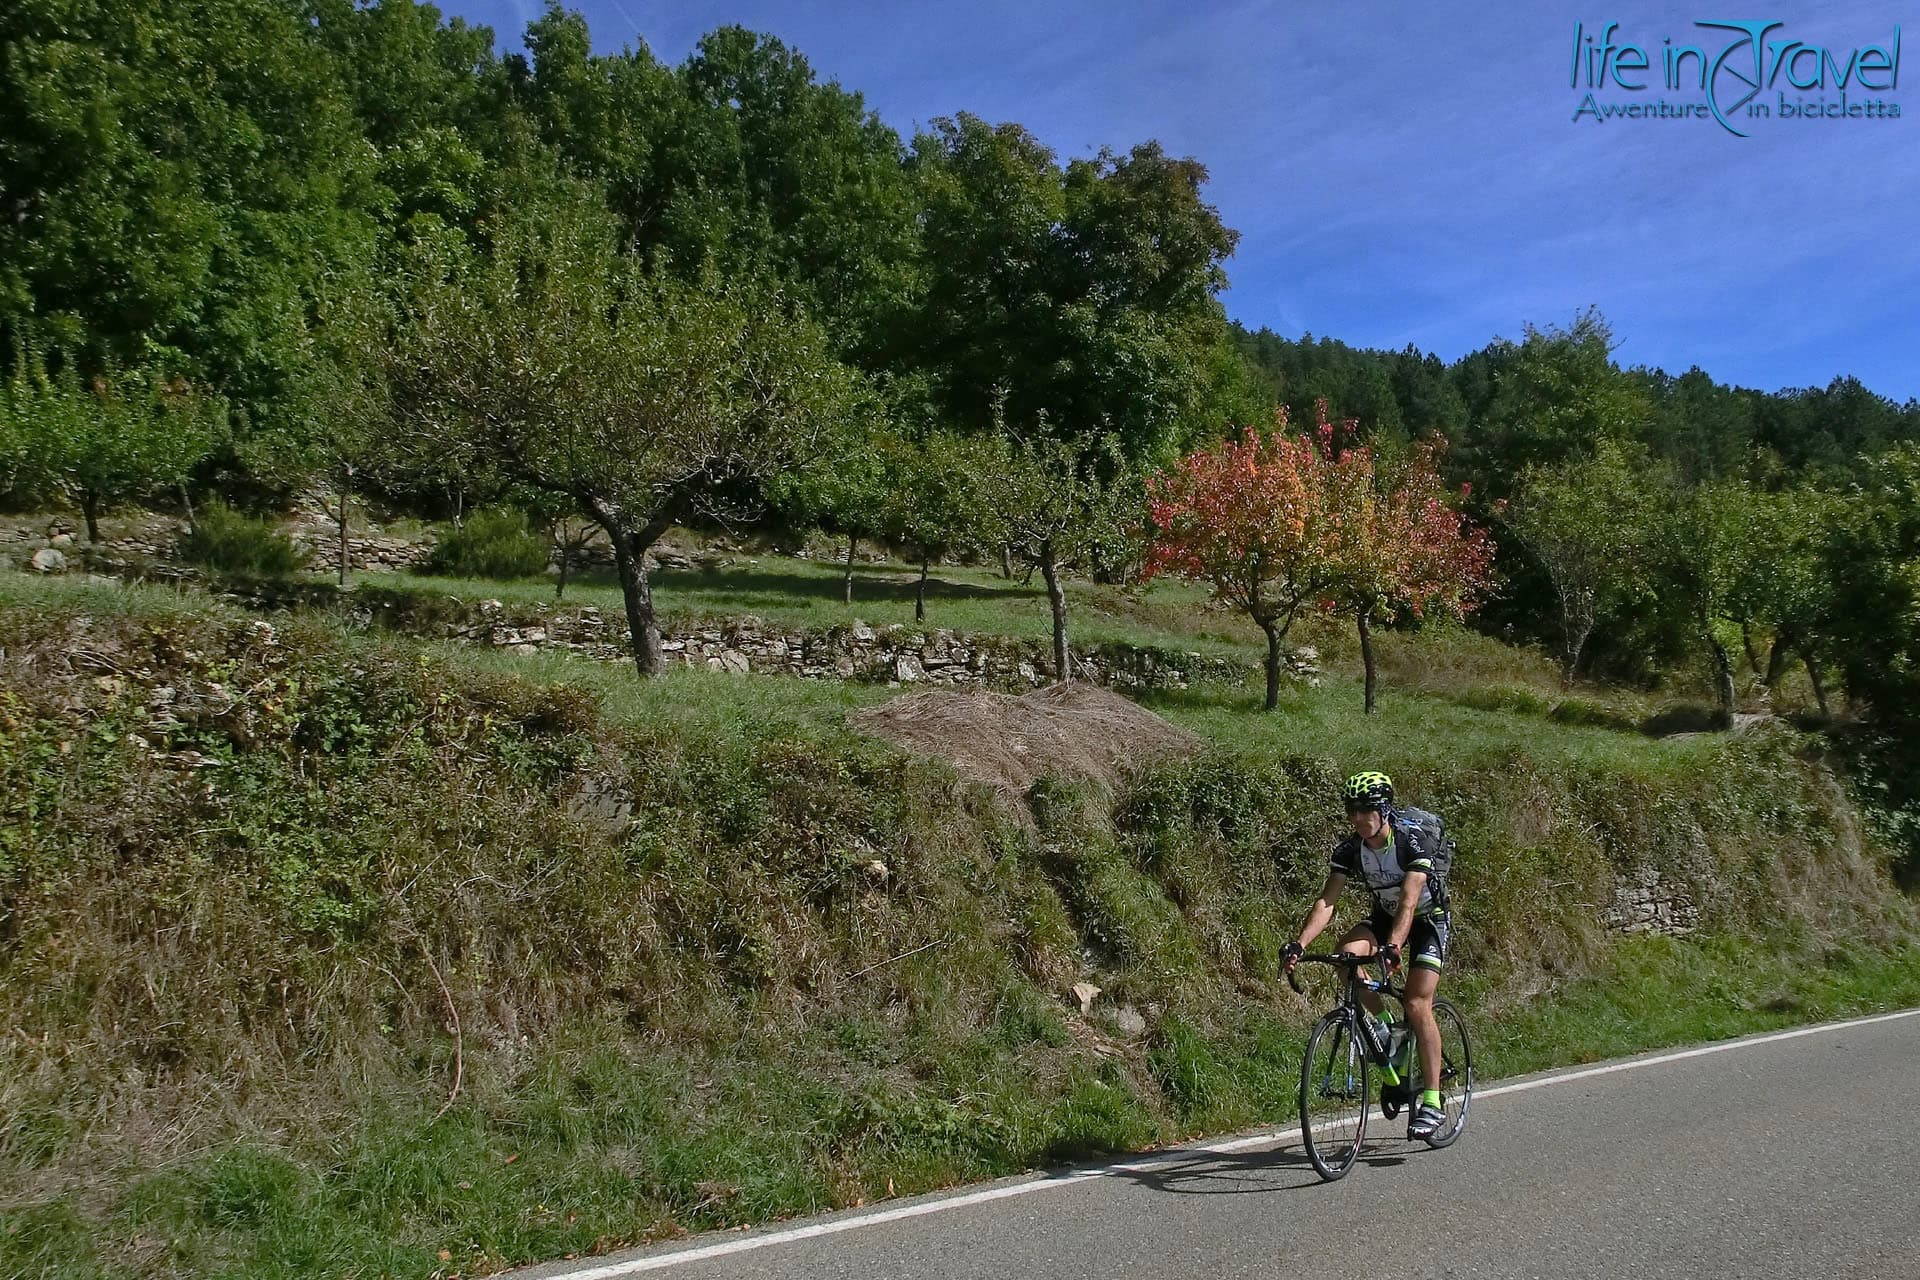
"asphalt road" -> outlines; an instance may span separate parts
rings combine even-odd
[[[1321,1184],[1292,1133],[1260,1134],[1104,1167],[1023,1179],[803,1221],[758,1234],[721,1233],[646,1252],[519,1273],[523,1276],[599,1280],[658,1274],[674,1280],[1112,1280],[1117,1277],[1469,1277],[1505,1280],[1700,1276],[1784,1280],[1804,1276],[1920,1280],[1920,1016],[1895,1016],[1738,1042],[1686,1055],[1659,1055],[1481,1087],[1465,1135],[1445,1151],[1408,1142],[1376,1113],[1360,1163],[1341,1183]]]

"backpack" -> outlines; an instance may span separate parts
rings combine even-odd
[[[1444,910],[1448,907],[1448,884],[1456,845],[1445,833],[1443,820],[1436,814],[1413,808],[1397,808],[1394,812],[1396,830],[1404,835],[1413,858],[1402,857],[1402,866],[1413,860],[1425,859],[1432,865],[1429,874],[1429,892],[1436,908]]]

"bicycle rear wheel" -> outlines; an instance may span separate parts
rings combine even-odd
[[[1457,1139],[1466,1126],[1473,1089],[1473,1071],[1470,1043],[1464,1019],[1456,1007],[1444,1000],[1435,1000],[1434,1015],[1440,1031],[1442,1062],[1440,1084],[1446,1121],[1426,1140],[1433,1148],[1445,1147]]]
[[[1369,1066],[1364,1047],[1356,1041],[1353,1018],[1347,1011],[1334,1011],[1322,1018],[1310,1037],[1303,1060],[1300,1090],[1300,1112],[1302,1139],[1311,1163],[1324,1180],[1337,1180],[1349,1171],[1357,1159],[1367,1123]]]

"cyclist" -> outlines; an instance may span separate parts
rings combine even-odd
[[[1330,872],[1316,901],[1310,907],[1298,937],[1283,950],[1284,966],[1290,973],[1308,945],[1331,923],[1338,898],[1348,877],[1360,877],[1373,897],[1371,917],[1348,930],[1339,943],[1340,952],[1379,956],[1388,975],[1399,969],[1404,954],[1408,962],[1403,1005],[1421,1054],[1423,1088],[1417,1098],[1383,1094],[1383,1103],[1413,1102],[1408,1123],[1408,1138],[1428,1138],[1445,1123],[1440,1090],[1441,1044],[1432,1004],[1450,940],[1445,878],[1451,857],[1440,818],[1418,809],[1394,807],[1392,780],[1383,773],[1370,771],[1352,775],[1343,788],[1346,812],[1353,830],[1334,849]],[[1370,1012],[1380,1014],[1382,998],[1368,991],[1362,997]]]

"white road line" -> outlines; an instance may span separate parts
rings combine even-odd
[[[1855,1027],[1919,1016],[1919,1008],[1835,1023],[1829,1023],[1723,1042],[1672,1053],[1587,1068],[1561,1071],[1548,1076],[1475,1091],[1476,1100],[1541,1088],[1619,1072]]]
[[[1298,1128],[1266,1131],[1225,1142],[1177,1148],[1133,1160],[982,1189],[945,1198],[758,1235],[745,1236],[664,1254],[551,1274],[551,1280],[616,1280],[645,1272],[957,1209],[978,1204],[1041,1192],[1104,1177],[1147,1170],[1166,1163],[1278,1144],[1301,1136]],[[1919,1016],[1920,1008],[1846,1021],[1817,1025],[1588,1068],[1577,1068],[1474,1092],[1475,1101],[1647,1067],[1786,1040]]]

